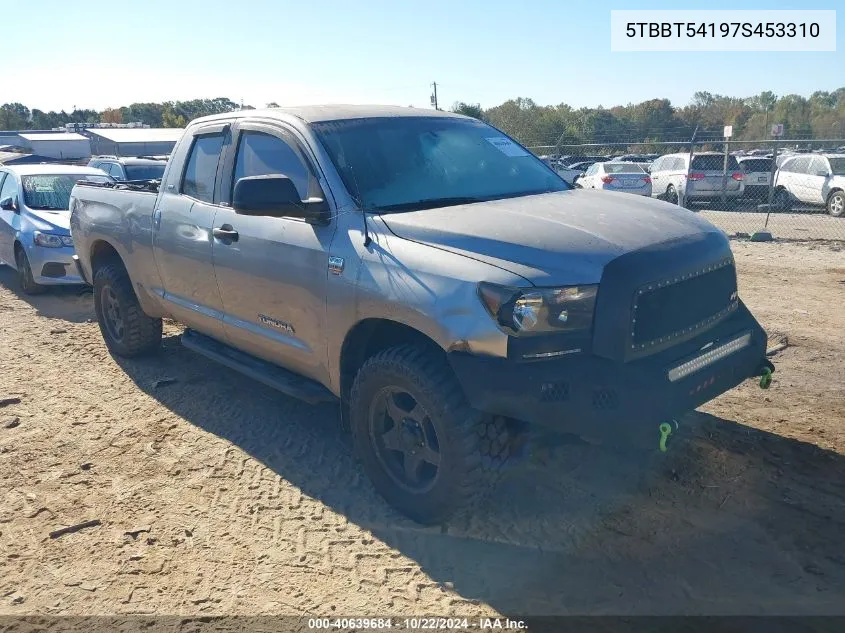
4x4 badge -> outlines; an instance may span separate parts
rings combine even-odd
[[[335,274],[341,274],[344,268],[344,258],[337,256],[329,256],[328,263],[328,267],[331,272]]]

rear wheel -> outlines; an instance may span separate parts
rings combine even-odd
[[[827,204],[827,212],[834,217],[843,217],[845,214],[845,192],[841,191],[835,191],[828,197]]]
[[[19,244],[15,249],[15,257],[19,283],[23,292],[28,295],[33,295],[42,293],[46,291],[46,287],[35,282],[30,263],[24,250]]]
[[[132,357],[151,352],[159,346],[162,335],[162,319],[148,317],[142,310],[131,284],[128,274],[120,263],[111,263],[97,269],[94,276],[94,304],[99,326],[107,347],[115,354],[125,357]]]
[[[350,414],[353,440],[365,470],[379,493],[395,508],[419,523],[433,524],[442,522],[473,497],[484,483],[480,445],[483,433],[482,416],[469,406],[448,364],[436,354],[413,346],[402,346],[383,351],[368,359],[355,378],[350,400]]]
[[[791,200],[789,194],[785,188],[779,188],[774,192],[772,204],[774,210],[784,212],[790,211],[791,206]]]
[[[667,202],[678,205],[679,203],[679,198],[678,194],[673,185],[669,185],[666,191],[665,198]]]

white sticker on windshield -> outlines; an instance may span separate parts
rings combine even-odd
[[[506,137],[489,137],[484,140],[486,140],[505,154],[510,157],[528,156],[528,152]]]

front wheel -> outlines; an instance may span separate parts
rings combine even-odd
[[[411,346],[403,346],[385,350],[368,359],[355,378],[350,400],[350,413],[353,441],[364,468],[377,490],[390,504],[409,517],[422,524],[441,523],[473,497],[484,481],[480,447],[484,430],[482,416],[469,406],[448,364],[436,354]]]
[[[845,214],[845,192],[841,191],[837,191],[828,196],[827,207],[827,212],[834,217],[843,217]]]
[[[162,335],[162,319],[148,317],[141,308],[126,270],[119,263],[111,263],[97,269],[94,276],[94,304],[99,326],[105,342],[110,351],[122,357],[132,357],[151,352],[159,346]]]
[[[35,282],[30,263],[26,254],[23,248],[19,246],[15,249],[15,257],[19,283],[23,292],[28,295],[40,294],[46,291],[46,287]]]

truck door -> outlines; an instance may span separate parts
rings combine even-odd
[[[221,157],[228,145],[229,127],[219,124],[197,128],[190,142],[180,144],[155,210],[153,220],[153,245],[155,261],[164,287],[159,291],[175,318],[191,327],[210,336],[223,340],[222,311],[223,307],[213,271],[212,254],[212,221],[217,208],[215,202],[218,180],[218,168],[222,163]]]
[[[223,321],[225,334],[231,345],[309,377],[319,379],[324,378],[326,299],[329,248],[335,227],[334,220],[326,226],[312,225],[300,219],[277,217],[241,215],[230,206],[234,184],[242,177],[283,173],[292,180],[303,200],[311,196],[325,197],[308,153],[292,132],[278,125],[259,123],[240,123],[235,131],[234,149],[226,165],[221,190],[225,204],[217,208],[213,225],[217,234],[212,245],[215,272],[224,308]]]

